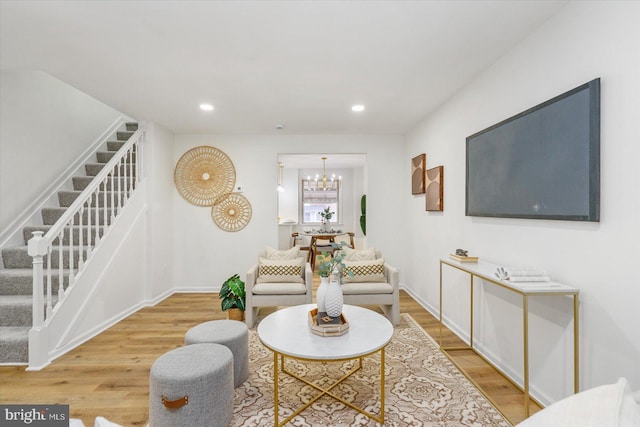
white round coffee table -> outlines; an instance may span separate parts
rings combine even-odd
[[[287,423],[322,396],[328,395],[380,423],[384,423],[384,386],[385,348],[391,339],[394,331],[393,326],[385,316],[368,309],[356,306],[344,305],[343,314],[349,324],[349,330],[342,336],[319,336],[312,332],[309,323],[309,312],[316,307],[315,303],[284,308],[269,315],[261,321],[257,329],[258,335],[262,343],[274,353],[274,411],[275,425],[279,427]],[[380,373],[380,414],[376,416],[348,402],[331,392],[334,387],[357,371],[362,367],[362,358],[378,352],[381,354]],[[323,388],[285,369],[284,362],[285,357],[308,361],[336,362],[354,359],[359,359],[358,366],[328,388]],[[320,394],[297,410],[281,423],[279,423],[278,377],[279,368],[285,373],[320,391]]]

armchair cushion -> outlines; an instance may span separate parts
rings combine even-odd
[[[342,279],[343,283],[375,282],[386,282],[384,271],[384,258],[378,258],[378,259],[363,261],[343,261],[346,268],[346,272],[350,272],[354,275],[344,274]]]
[[[295,246],[287,250],[279,250],[269,247],[266,248],[265,254],[265,258],[273,260],[286,260],[295,259],[300,257],[300,246]]]
[[[253,294],[260,295],[289,295],[306,294],[306,288],[305,284],[301,283],[259,283],[252,287]]]
[[[342,286],[342,290],[344,295],[351,295],[374,294],[393,294],[393,286],[388,283],[384,282],[364,282],[362,283],[344,283]]]
[[[255,283],[304,283],[303,276],[303,271],[305,264],[305,259],[302,257],[292,259],[280,260],[274,260],[262,257],[259,259],[258,277]]]

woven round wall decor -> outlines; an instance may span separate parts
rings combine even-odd
[[[243,196],[237,193],[229,193],[218,198],[212,207],[211,216],[215,224],[222,230],[233,232],[243,229],[250,221],[252,214],[252,210],[250,202]]]
[[[179,192],[186,200],[195,205],[202,206],[211,206],[222,195],[229,193],[234,189],[236,177],[234,165],[228,156],[219,149],[209,146],[198,146],[184,153],[177,163],[174,174],[174,182]]]

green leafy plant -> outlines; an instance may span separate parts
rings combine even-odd
[[[237,274],[235,274],[225,281],[222,286],[219,293],[219,297],[221,300],[221,309],[225,311],[231,308],[237,308],[245,312],[245,283],[241,280]]]
[[[366,236],[366,195],[362,195],[361,200],[361,208],[360,225],[364,235]]]
[[[318,257],[319,264],[318,265],[318,274],[322,277],[328,277],[332,274],[337,274],[341,277],[346,270],[346,266],[343,261],[345,255],[340,250],[347,244],[343,243],[336,243],[332,242],[331,245],[333,249],[333,253],[325,251],[320,255]],[[353,276],[353,272],[347,271],[348,276]]]
[[[330,211],[330,207],[326,207],[320,214],[323,220],[322,222],[329,222],[335,213],[335,212]]]

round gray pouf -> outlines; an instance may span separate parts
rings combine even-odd
[[[215,320],[202,323],[189,329],[185,336],[185,345],[200,343],[215,343],[223,345],[230,349],[233,354],[234,362],[234,386],[237,387],[247,380],[249,371],[248,366],[248,328],[244,322],[232,320]]]
[[[226,427],[230,422],[233,415],[234,394],[233,379],[233,355],[227,347],[218,344],[205,343],[177,348],[162,355],[153,363],[150,373],[149,406],[149,425],[153,427],[174,427],[178,426],[209,427]]]

